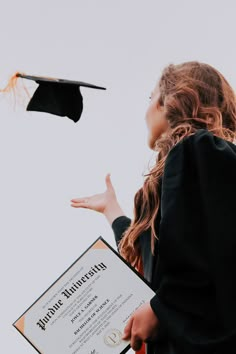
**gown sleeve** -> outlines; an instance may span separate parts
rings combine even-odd
[[[121,240],[123,235],[126,230],[130,225],[131,223],[131,219],[125,216],[121,216],[117,218],[116,218],[111,225],[115,236],[115,240],[118,247],[120,240]]]
[[[162,184],[161,207],[161,218],[159,236],[159,255],[153,281],[156,292],[150,303],[160,322],[160,326],[165,329],[171,341],[184,353],[222,353],[231,343],[235,349],[236,337],[236,222],[236,146],[219,138],[204,130],[200,130],[195,134],[184,139],[171,150],[166,161]]]

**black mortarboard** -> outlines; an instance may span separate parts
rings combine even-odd
[[[27,111],[34,111],[45,112],[53,114],[60,116],[66,116],[76,122],[80,119],[82,113],[83,107],[83,98],[80,91],[80,86],[92,88],[105,90],[106,88],[79,81],[75,81],[43,77],[31,76],[19,73],[17,73],[15,77],[20,77],[26,79],[32,80],[39,84],[30,101],[27,107]]]

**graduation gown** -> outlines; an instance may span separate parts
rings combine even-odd
[[[236,352],[236,173],[236,146],[232,143],[226,141],[215,136],[209,132],[201,129],[194,134],[185,138],[174,147],[169,153],[166,160],[161,189],[161,204],[156,224],[158,235],[154,257],[151,253],[149,229],[140,236],[140,240],[145,278],[149,281],[156,294],[150,301],[151,306],[160,321],[157,341],[148,345],[147,354],[227,354]],[[112,226],[118,244],[123,233],[130,223],[130,219],[123,216],[116,219]]]

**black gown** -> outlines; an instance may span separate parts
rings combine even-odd
[[[140,240],[144,270],[144,276],[150,283],[156,294],[150,301],[151,306],[160,321],[157,341],[147,345],[147,354],[223,354],[236,353],[236,146],[201,129],[194,134],[185,138],[174,147],[168,154],[162,179],[160,211],[156,222],[158,237],[154,257],[151,253],[150,240],[150,230],[140,236]],[[112,226],[118,244],[123,233],[130,223],[130,218],[123,216],[114,220]]]

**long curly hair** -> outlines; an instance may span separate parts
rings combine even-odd
[[[157,156],[155,165],[145,177],[144,184],[137,192],[134,199],[134,217],[130,226],[124,234],[119,246],[119,250],[122,256],[130,263],[134,266],[138,265],[141,259],[139,243],[139,236],[145,231],[151,229],[151,248],[153,253],[156,238],[158,238],[156,227],[155,225],[160,205],[160,180],[163,174],[166,159],[169,152],[175,145],[185,137],[193,134],[199,129],[206,129],[219,137],[229,141],[234,142],[236,138],[236,97],[233,90],[221,73],[211,66],[207,64],[193,61],[177,65],[172,64],[164,69],[158,84],[160,92],[158,106],[163,106],[166,118],[169,124],[167,132],[157,139],[155,145]]]

